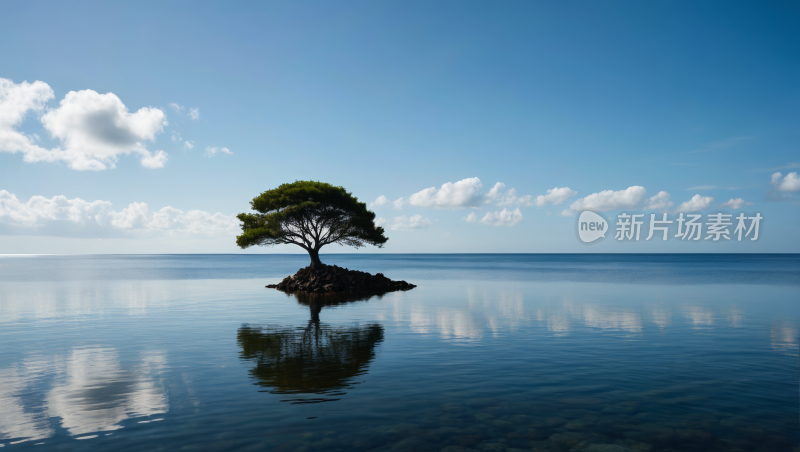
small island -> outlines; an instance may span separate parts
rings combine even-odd
[[[374,224],[375,214],[342,187],[314,181],[296,181],[262,193],[250,202],[252,209],[258,213],[243,213],[238,215],[243,233],[237,237],[237,245],[243,249],[255,245],[296,244],[307,251],[311,260],[310,265],[287,277],[278,284],[265,286],[287,292],[322,293],[382,293],[401,290],[409,290],[417,286],[403,281],[393,281],[380,273],[374,274],[323,264],[318,257],[321,246],[334,243],[358,248],[368,244],[381,248],[388,239],[384,234],[384,229]]]
[[[311,266],[301,269],[294,275],[288,276],[276,285],[267,285],[266,288],[274,288],[289,293],[299,292],[314,293],[347,293],[351,294],[366,293],[380,293],[409,290],[417,286],[403,281],[394,281],[386,277],[382,273],[372,274],[355,270],[351,270],[333,265],[315,268]]]

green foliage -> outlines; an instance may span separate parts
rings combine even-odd
[[[251,207],[258,213],[243,213],[236,216],[242,223],[242,234],[237,237],[237,245],[243,249],[255,245],[295,244],[308,251],[312,258],[312,263],[318,262],[317,253],[322,246],[333,243],[359,248],[368,244],[380,247],[388,240],[384,235],[384,228],[374,226],[375,214],[367,209],[366,204],[360,202],[343,188],[320,182],[310,181],[296,181],[262,193],[251,201]]]

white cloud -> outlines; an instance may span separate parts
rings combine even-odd
[[[176,112],[180,115],[185,109],[185,107],[180,105],[176,103],[169,103],[168,105],[172,108],[176,110]]]
[[[514,226],[524,219],[519,207],[513,211],[506,209],[501,210],[503,211],[487,212],[480,222],[486,224],[500,226]]]
[[[598,211],[604,211],[626,209],[632,209],[638,207],[644,199],[646,191],[642,186],[632,186],[624,190],[617,191],[607,190],[592,194],[586,197],[576,200],[569,208],[574,211],[591,210]]]
[[[75,236],[81,237],[115,235],[123,236],[140,233],[168,233],[208,235],[232,235],[239,231],[239,220],[232,216],[195,210],[186,212],[170,207],[165,207],[155,212],[150,212],[146,203],[135,202],[118,212],[114,210],[110,202],[98,200],[90,202],[78,198],[70,199],[63,196],[56,196],[50,199],[40,196],[34,196],[24,203],[14,195],[5,190],[0,190],[0,225],[4,226],[3,230],[15,234],[38,235]]]
[[[191,119],[195,120],[199,119],[200,115],[199,112],[199,108],[192,108],[194,109],[190,109],[189,115]]]
[[[159,150],[154,153],[146,155],[142,157],[141,162],[142,166],[152,169],[160,168],[164,167],[165,164],[168,159],[167,153],[161,150]]]
[[[680,204],[677,208],[675,212],[690,212],[708,209],[714,199],[713,197],[703,196],[696,194],[690,200]]]
[[[541,207],[548,204],[555,205],[559,205],[563,203],[571,197],[575,196],[578,192],[566,187],[561,188],[555,187],[552,189],[548,189],[546,195],[540,195],[535,198],[535,205]]]
[[[733,199],[733,198],[721,204],[720,207],[727,207],[738,210],[739,209],[746,205],[751,205],[754,203],[750,202],[746,202],[741,198]]]
[[[390,203],[390,202],[386,196],[380,195],[374,202],[370,203],[370,207],[375,208],[381,207],[386,205]]]
[[[27,161],[68,161],[70,167],[77,170],[103,170],[109,166],[113,168],[120,154],[138,153],[143,160],[153,161],[151,153],[143,147],[142,141],[154,141],[157,133],[161,132],[167,123],[165,114],[161,109],[145,107],[132,114],[128,110],[118,97],[112,93],[100,94],[91,90],[69,92],[61,102],[59,108],[47,112],[42,118],[42,123],[54,137],[59,138],[66,147],[63,151],[57,148],[46,153],[25,155]],[[154,161],[166,161],[162,157]],[[144,165],[153,168],[159,166]]]
[[[403,216],[395,217],[393,221],[389,226],[389,229],[393,230],[408,231],[425,228],[433,224],[431,221],[422,217],[422,216],[418,214],[410,217]]]
[[[645,210],[655,210],[661,212],[665,212],[675,204],[671,200],[670,202],[671,195],[664,191],[660,191],[658,194],[648,199],[646,203]]]
[[[64,149],[59,147],[49,150],[34,144],[29,137],[15,130],[21,123],[28,111],[41,112],[46,102],[55,96],[47,83],[40,82],[15,84],[8,79],[0,79],[0,151],[16,153],[22,152],[26,162],[67,162],[70,168],[77,170],[101,170],[114,167],[119,155],[134,153],[141,157],[143,165],[153,168],[167,160],[156,152],[155,156],[143,146],[143,141],[154,141],[156,134],[163,131],[163,127],[167,125],[166,116],[160,109],[145,107],[132,114],[114,93],[102,94],[89,90],[68,93],[57,108],[48,111],[39,119],[52,136],[60,140]]]
[[[385,225],[386,224],[388,220],[382,217],[379,217],[374,220],[374,223],[376,227]]]
[[[401,198],[394,202],[397,210],[404,204],[410,204],[415,206],[439,209],[452,209],[477,208],[484,204],[532,206],[534,202],[532,195],[517,196],[515,188],[504,191],[506,185],[499,181],[487,192],[483,193],[483,185],[479,178],[474,177],[461,180],[455,183],[449,182],[443,184],[440,188],[432,187],[422,190],[410,196],[407,200]]]
[[[400,198],[399,198],[393,202],[393,208],[398,210],[402,209],[403,203],[404,205],[407,201],[402,197]]]
[[[410,196],[408,202],[412,205],[422,207],[428,207],[440,209],[460,209],[470,207],[477,207],[482,203],[483,197],[481,190],[483,186],[479,178],[475,177],[461,180],[455,183],[448,182],[442,185],[439,189],[431,187],[418,192]]]
[[[177,142],[182,141],[182,138],[180,132],[174,131],[172,131],[171,138],[173,142]]]
[[[498,205],[517,205],[530,206],[534,204],[533,196],[527,195],[520,197],[516,197],[516,190],[512,188],[505,193],[502,193],[502,189],[505,188],[505,184],[501,182],[497,182],[484,197],[484,203],[494,203]]]
[[[215,147],[206,147],[205,151],[208,158],[212,157],[218,153],[223,153],[228,155],[232,155],[233,154],[228,148],[222,147],[223,148]]]
[[[786,192],[795,192],[800,191],[800,179],[797,172],[793,172],[789,173],[781,180],[782,173],[776,171],[771,177],[771,182],[776,190]]]
[[[562,216],[564,217],[573,216],[575,215],[575,211],[568,209],[566,209],[561,212],[557,213],[557,216]]]
[[[478,219],[477,215],[473,212],[471,212],[464,220],[467,222],[476,222]]]
[[[53,91],[46,83],[39,81],[33,83],[23,82],[18,85],[7,79],[0,78],[0,151],[15,153],[22,152],[28,160],[28,155],[37,155],[49,152],[32,142],[32,139],[15,129],[23,122],[29,111],[42,112],[46,103],[55,97]]]
[[[194,142],[188,140],[184,142],[183,148],[186,150],[190,150],[194,148]]]

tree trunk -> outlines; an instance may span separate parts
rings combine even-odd
[[[309,305],[311,315],[311,319],[310,322],[318,323],[320,320],[319,315],[320,311],[321,313],[322,305],[320,304],[313,303]]]
[[[309,251],[311,262],[311,267],[314,269],[318,269],[324,266],[321,262],[319,258],[319,254],[318,250],[313,249]]]

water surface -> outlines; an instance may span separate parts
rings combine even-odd
[[[800,333],[800,255],[327,255],[323,261],[417,283],[417,289],[372,298],[324,300],[299,299],[263,287],[307,264],[305,256],[191,256],[4,256],[0,262],[0,445],[14,449],[105,450],[320,450],[543,451],[796,450],[800,439],[798,413],[798,337]]]

